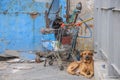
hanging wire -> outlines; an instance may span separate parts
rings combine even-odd
[[[92,38],[92,31],[90,27],[84,22],[84,25],[88,28],[90,35],[88,36],[78,36],[81,38]],[[79,17],[80,20],[83,21],[83,19]]]

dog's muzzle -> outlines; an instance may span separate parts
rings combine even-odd
[[[86,55],[85,60],[90,60],[90,58],[91,57],[87,56]]]

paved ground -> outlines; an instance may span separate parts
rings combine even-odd
[[[64,70],[65,71],[60,71],[56,64],[55,64],[51,66],[44,67],[43,64],[44,63],[38,63],[40,64],[34,63],[12,63],[0,62],[0,80],[95,80],[93,79],[87,79],[81,76],[70,75]]]

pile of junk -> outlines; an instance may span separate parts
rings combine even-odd
[[[59,9],[56,13],[56,17],[54,21],[53,20],[51,28],[49,24],[49,22],[50,24],[48,16],[49,12],[46,11],[45,14],[46,24],[46,28],[44,28],[40,30],[43,36],[42,42],[41,46],[42,44],[43,51],[39,52],[36,52],[36,59],[35,61],[39,63],[40,62],[42,61],[42,58],[44,58],[44,66],[46,66],[47,62],[49,65],[53,65],[54,62],[57,62],[58,66],[60,70],[64,70],[64,61],[67,62],[80,61],[81,59],[80,55],[83,50],[80,50],[76,48],[76,45],[80,43],[77,43],[77,39],[79,38],[83,38],[83,39],[87,38],[91,38],[92,34],[91,25],[89,25],[85,22],[88,22],[92,20],[93,20],[93,18],[89,18],[84,20],[83,19],[79,17],[79,13],[80,15],[82,8],[82,4],[80,1],[76,6],[72,13],[68,15],[65,15],[66,21],[65,23],[62,18],[59,14],[61,10],[61,6]],[[81,28],[82,30],[82,25],[84,25],[86,30],[89,32],[89,35],[79,35],[79,32]],[[49,38],[47,37],[48,35],[50,36]],[[79,21],[78,19],[79,18]]]

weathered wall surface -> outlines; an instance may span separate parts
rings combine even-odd
[[[120,0],[105,0],[107,1],[101,0],[95,0],[95,46],[98,48],[96,48],[98,53],[103,55],[105,56],[107,60],[109,65],[108,64],[109,69],[108,70],[108,74],[111,76],[118,76],[118,73],[120,77],[120,53],[119,55],[120,51],[120,41],[119,43],[120,37],[120,9]]]
[[[93,17],[94,12],[93,14],[94,5],[93,7],[94,3],[94,0],[70,0],[70,13],[72,13],[72,12],[76,7],[77,3],[81,2],[83,7],[81,13],[79,15],[80,18],[84,19],[83,20],[88,18]],[[88,38],[78,38],[77,41],[77,48],[81,50],[90,49],[88,50],[93,50],[94,49],[93,44],[93,20],[86,23],[89,25],[90,25],[90,29],[92,30],[92,36]],[[79,32],[79,36],[90,36],[91,34],[89,30],[85,28],[85,25],[83,24]],[[80,21],[79,17],[78,20],[76,21]]]
[[[70,10],[71,13],[75,8],[77,3],[81,2],[83,7],[82,11],[81,12],[80,17],[85,18],[89,17],[93,17],[93,13],[94,5],[94,0],[70,0],[71,5],[70,3],[70,5],[71,9],[70,7],[71,12]]]
[[[4,53],[5,50],[9,50],[24,51],[31,51],[40,50],[41,48],[41,42],[42,34],[40,33],[40,29],[46,27],[45,18],[45,10],[49,10],[48,9],[47,3],[48,4],[50,5],[52,0],[1,0],[0,3],[0,53]],[[54,0],[54,3],[51,11],[54,12],[58,10],[59,5],[59,0]],[[51,14],[50,17],[52,17],[52,19],[54,19],[54,15]]]

